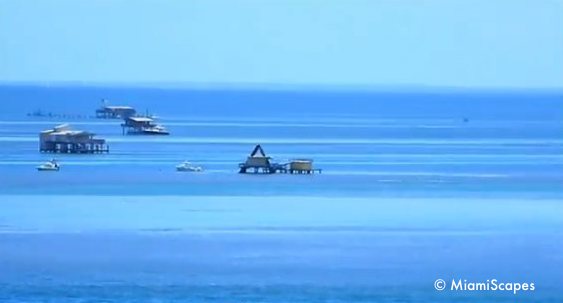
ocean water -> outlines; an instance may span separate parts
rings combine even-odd
[[[182,89],[178,88],[2,86],[0,94],[0,302],[520,302],[559,302],[563,300],[563,116],[563,96],[554,92],[472,92],[456,91],[390,92]],[[63,168],[57,173],[38,173],[34,167],[54,156],[38,152],[38,132],[66,122],[76,128],[95,132],[109,142],[109,155],[56,155]],[[103,98],[155,114],[172,134],[165,137],[121,136],[120,120],[99,120],[91,117]],[[282,163],[294,158],[312,158],[321,175],[238,175],[238,166],[257,144],[261,144],[269,156]],[[535,291],[438,291],[433,287],[436,279],[482,282],[493,279],[514,283],[536,283]],[[177,173],[174,166],[186,159],[205,168],[203,173]],[[27,115],[38,109],[48,114],[42,118]]]

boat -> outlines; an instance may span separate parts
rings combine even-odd
[[[53,160],[46,162],[37,167],[37,170],[40,171],[58,171],[60,170],[60,166],[57,161],[53,159]]]
[[[169,134],[168,130],[164,127],[160,125],[154,125],[156,126],[144,127],[140,130],[141,134],[150,135],[169,135]]]
[[[128,135],[168,135],[170,134],[168,130],[164,127],[160,125],[156,125],[152,126],[143,127],[136,129],[132,129],[127,132]]]
[[[170,135],[169,131],[163,126],[155,123],[153,117],[137,116],[129,117],[125,119],[123,124],[121,124],[123,130],[123,134],[132,135]]]
[[[190,162],[186,161],[185,161],[179,165],[176,166],[176,170],[180,172],[199,172],[203,171],[202,167],[198,166],[193,166]]]

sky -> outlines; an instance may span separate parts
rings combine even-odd
[[[563,88],[563,0],[112,0],[42,0],[26,1],[0,0],[0,82],[170,83],[233,85],[263,84],[268,85],[356,86],[424,86],[510,88]]]

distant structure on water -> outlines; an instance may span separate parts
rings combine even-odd
[[[136,110],[132,107],[128,106],[109,106],[106,99],[102,100],[102,107],[96,110],[96,118],[105,119],[123,119],[124,122],[121,125],[123,135],[170,135],[167,129],[161,125],[157,124],[154,117],[148,114],[148,110],[145,116],[138,115]]]
[[[96,110],[96,118],[105,119],[125,119],[129,117],[135,116],[137,112],[133,107],[127,106],[110,106],[107,104],[107,100],[103,99],[102,102],[102,107]]]
[[[167,129],[161,125],[157,124],[153,118],[148,117],[136,116],[124,118],[124,122],[125,123],[121,124],[123,133],[123,135],[170,135]]]
[[[27,116],[32,117],[49,117],[53,116],[53,114],[49,112],[50,113],[47,113],[40,109],[38,109],[28,113]]]
[[[252,152],[247,158],[246,162],[238,164],[240,169],[238,173],[248,173],[250,170],[254,173],[262,173],[271,174],[275,173],[275,168],[277,164],[271,162],[271,157],[266,156],[265,152],[260,145],[256,145]]]
[[[60,113],[46,112],[40,109],[38,109],[28,113],[27,114],[28,117],[43,118],[49,118],[70,119],[78,119],[87,118],[87,116],[78,114],[68,114]]]
[[[39,136],[39,148],[40,152],[51,153],[63,153],[82,154],[105,153],[109,152],[109,148],[104,139],[95,138],[95,134],[86,131],[74,130],[67,124],[63,124],[49,130],[42,131]]]
[[[322,169],[313,169],[313,160],[309,159],[298,159],[292,160],[288,163],[281,164],[272,162],[272,158],[266,155],[261,145],[256,145],[254,149],[245,162],[239,164],[239,173],[243,174],[250,173],[272,174],[279,173],[302,174],[312,174],[316,172],[321,173]]]
[[[311,159],[294,159],[289,162],[289,167],[288,169],[290,174],[295,174],[293,173],[301,174],[306,173],[308,174],[313,173],[316,171],[321,172],[321,170],[320,169],[316,170],[313,168],[313,160]]]

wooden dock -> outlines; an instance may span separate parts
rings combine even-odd
[[[52,142],[46,147],[40,148],[40,152],[45,153],[58,153],[81,154],[94,154],[109,153],[109,146],[102,144],[70,144],[63,142]]]
[[[315,173],[322,174],[322,169],[289,169],[289,163],[283,164],[272,163],[270,166],[250,166],[245,163],[240,163],[239,166],[240,170],[239,173],[246,174],[276,174],[274,173],[283,174],[317,174]]]
[[[317,173],[320,174],[322,173],[322,169],[307,168],[291,168],[291,163],[286,163],[284,164],[276,164],[278,165],[272,168],[276,172],[274,173],[287,174],[313,174]]]

